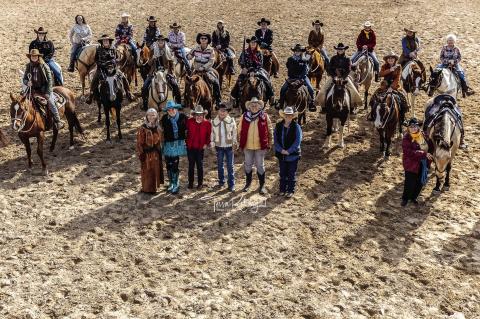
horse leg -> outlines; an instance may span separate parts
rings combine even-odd
[[[345,147],[344,138],[344,123],[341,123],[339,130],[339,144],[338,144],[340,148],[344,148]]]
[[[20,137],[20,139],[24,145],[26,150],[27,156],[28,169],[29,171],[32,167],[33,163],[31,157],[31,147],[30,142],[28,137]]]
[[[80,72],[80,77],[82,88],[82,96],[85,96],[85,79],[86,75],[81,73]]]
[[[379,136],[380,142],[380,152],[383,153],[385,149],[385,144],[384,133],[382,129],[378,129]]]
[[[101,123],[101,102],[99,101],[97,101],[98,110],[98,114],[97,123]]]
[[[41,131],[37,137],[37,153],[41,161],[42,167],[42,173],[44,176],[48,175],[48,171],[47,169],[45,159],[44,161],[43,146],[45,137],[43,131]]]
[[[53,132],[51,145],[49,150],[51,153],[55,149],[55,145],[58,137],[58,130],[55,126],[54,124],[52,130]]]
[[[111,141],[110,134],[110,109],[106,104],[104,105],[105,119],[107,134],[107,141],[109,142]]]
[[[324,143],[324,147],[326,148],[330,148],[331,144],[331,139],[333,123],[333,119],[332,117],[327,115],[326,117],[327,127],[326,138]]]
[[[119,101],[116,106],[116,119],[118,131],[118,137],[120,140],[122,139],[121,126],[120,111],[121,113],[121,101]]]
[[[446,168],[446,175],[444,184],[443,189],[445,191],[449,191],[450,184],[449,182],[451,167],[451,163],[449,163]]]
[[[386,135],[385,133],[386,137],[386,139],[385,137],[386,143],[385,151],[384,155],[385,159],[388,159],[391,154],[390,150],[391,140],[391,136],[388,136],[387,132]]]
[[[367,110],[368,108],[368,96],[369,94],[368,89],[365,89],[364,96],[364,110]]]

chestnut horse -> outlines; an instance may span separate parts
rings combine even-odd
[[[141,45],[137,43],[138,50],[137,51],[138,60],[137,62],[137,66],[139,69],[140,74],[143,80],[144,81],[145,81],[149,73],[151,67],[148,63],[152,57],[153,55],[153,50],[150,50],[148,46],[144,43],[141,44]]]
[[[230,89],[232,80],[232,74],[229,72],[228,67],[228,62],[224,53],[216,48],[214,49],[215,53],[215,60],[214,67],[218,73],[219,75],[219,81],[220,89],[222,89],[223,81],[224,76],[227,82],[227,89]],[[234,48],[230,48],[234,54],[235,54]],[[231,58],[234,59],[234,56]]]
[[[53,120],[47,105],[45,107],[47,110],[47,119],[44,118],[33,100],[35,99],[28,90],[26,94],[17,96],[10,94],[11,101],[10,112],[12,123],[12,128],[17,132],[20,139],[25,146],[27,154],[28,164],[30,170],[32,166],[30,138],[35,136],[37,140],[37,153],[40,158],[42,166],[42,171],[44,175],[48,175],[47,165],[44,159],[43,148],[45,137],[44,133],[52,128],[53,132],[52,142],[50,147],[50,151],[54,150],[58,135],[58,131],[53,123]],[[70,135],[70,148],[72,149],[74,144],[73,133],[74,127],[83,137],[83,130],[77,117],[75,111],[75,97],[72,91],[64,87],[54,87],[53,91],[65,100],[64,105],[58,109],[61,116],[65,115],[68,123],[68,127]]]
[[[75,63],[77,69],[79,74],[82,87],[82,95],[85,95],[85,86],[86,88],[85,79],[88,77],[92,77],[96,69],[96,65],[95,58],[96,50],[99,45],[88,45],[83,47],[79,56]]]
[[[306,124],[306,109],[308,105],[308,102],[310,98],[307,88],[302,80],[298,80],[288,81],[289,85],[285,95],[285,105],[289,106],[293,106],[298,113],[298,125]]]
[[[134,61],[130,46],[124,43],[120,43],[116,48],[117,56],[117,64],[122,72],[126,77],[129,84],[131,84],[134,79],[136,87],[138,84],[136,68],[137,61]]]
[[[322,55],[317,49],[312,47],[308,47],[306,53],[309,58],[309,71],[308,76],[313,86],[318,90],[319,90],[323,74],[325,70],[325,62]]]
[[[185,90],[184,95],[185,107],[192,109],[197,105],[201,105],[205,109],[208,111],[207,118],[211,118],[212,107],[213,103],[212,95],[208,85],[200,74],[195,74],[191,76],[186,75],[185,80]]]
[[[261,51],[263,55],[264,59],[263,60],[263,69],[265,69],[266,70],[268,75],[271,76],[279,72],[280,67],[279,64],[276,54],[272,51],[266,48],[262,48]]]
[[[375,115],[375,119],[374,124],[379,134],[380,140],[380,151],[384,153],[384,157],[387,158],[391,155],[390,148],[391,142],[393,137],[394,137],[397,125],[399,129],[399,134],[401,134],[402,130],[399,124],[400,116],[400,108],[397,100],[392,93],[387,93],[382,96],[377,96],[376,102],[374,105]]]
[[[266,90],[265,83],[260,79],[256,76],[255,72],[250,72],[249,77],[245,79],[243,84],[241,88],[241,92],[240,105],[242,113],[246,112],[246,105],[245,107],[246,102],[251,100],[253,97],[257,97],[260,100],[266,102],[266,93],[265,95]]]

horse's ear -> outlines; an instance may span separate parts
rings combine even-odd
[[[15,96],[11,93],[10,92],[10,97],[12,102],[15,102],[16,100]]]
[[[200,77],[194,77],[196,78],[192,81],[195,83],[199,81],[200,79]]]

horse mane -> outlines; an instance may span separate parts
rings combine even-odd
[[[449,150],[450,148],[450,141],[446,139],[451,137],[447,137],[445,133],[446,133],[446,126],[447,116],[448,112],[446,112],[439,118],[442,119],[435,122],[437,123],[434,123],[433,132],[433,138],[437,145],[441,148],[445,150]]]

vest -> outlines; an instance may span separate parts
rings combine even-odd
[[[275,133],[276,141],[281,145],[283,149],[288,150],[292,145],[295,141],[297,137],[296,134],[296,125],[299,125],[294,121],[292,121],[288,129],[287,133],[282,142],[282,130],[284,130],[284,125],[285,121],[283,119],[281,122],[277,123],[275,129]],[[284,155],[279,152],[276,151],[275,154],[276,157],[281,157]],[[290,154],[291,155],[299,155],[299,153],[297,149],[296,151]]]
[[[261,148],[263,150],[268,148],[268,128],[267,115],[264,113],[258,117],[257,120],[258,129]],[[248,135],[248,131],[251,123],[246,120],[244,115],[242,118],[242,123],[240,141],[240,149],[244,149],[247,142]]]
[[[170,142],[175,141],[172,124],[167,113],[162,117],[161,122],[162,126],[164,130],[164,139],[166,142]],[[185,114],[181,113],[180,112],[179,117],[177,124],[178,128],[178,139],[176,140],[185,140],[186,136],[186,122],[187,118],[186,118]]]

